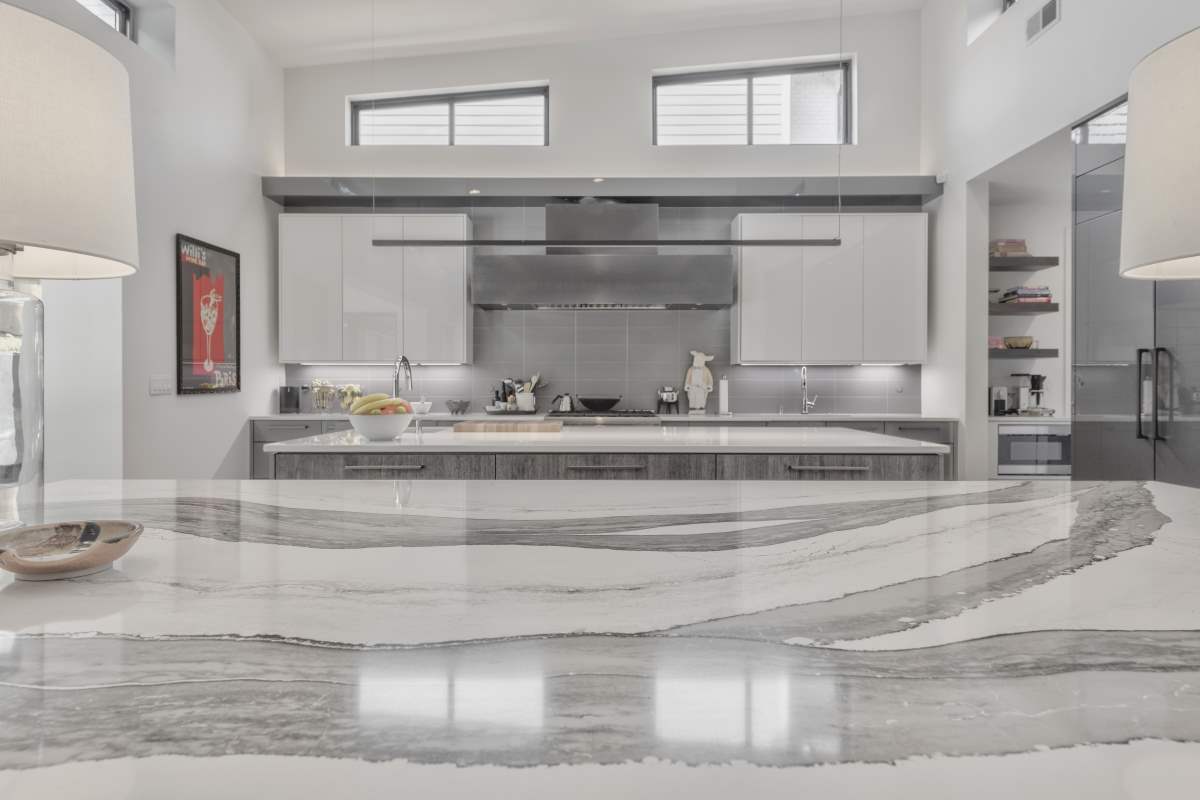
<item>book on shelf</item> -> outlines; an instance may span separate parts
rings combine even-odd
[[[1053,302],[1052,297],[1048,296],[1030,297],[1017,297],[1005,297],[1000,300],[1000,304],[1049,304]]]
[[[1029,255],[1026,240],[1022,239],[997,239],[990,242],[990,255],[996,257],[1014,257],[1025,256]]]

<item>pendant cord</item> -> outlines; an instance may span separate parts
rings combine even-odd
[[[841,239],[843,204],[842,179],[844,143],[849,132],[845,127],[849,114],[849,109],[845,107],[848,97],[846,82],[849,78],[848,70],[843,66],[840,71],[842,76],[842,84],[841,91],[843,106],[839,122],[839,141],[837,147],[837,203],[838,225],[838,238]],[[844,36],[845,18],[845,0],[839,0],[839,34],[838,59],[840,63],[845,64],[845,40]]]

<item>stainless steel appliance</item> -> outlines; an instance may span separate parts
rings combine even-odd
[[[1119,278],[1125,138],[1123,106],[1105,112],[1076,131],[1075,311],[1073,440],[1075,455],[1074,477],[1090,480],[1154,480],[1200,487],[1200,415],[1196,414],[1200,383],[1200,339],[1191,333],[1200,326],[1200,280],[1148,281]]]
[[[1002,476],[1057,475],[1067,476],[1072,474],[1071,428],[1067,425],[1002,424],[997,425],[996,460],[996,474]]]
[[[731,254],[660,254],[657,247],[571,247],[569,242],[648,241],[659,239],[659,206],[651,203],[594,201],[546,205],[546,240],[561,243],[547,248],[543,254],[476,255],[472,279],[473,303],[487,309],[587,308],[720,308],[732,305],[734,292],[734,268]]]
[[[675,387],[669,386],[663,386],[658,391],[657,413],[664,413],[679,414],[679,392]]]
[[[301,386],[279,386],[279,414],[301,413]]]
[[[564,425],[656,425],[661,424],[656,413],[645,409],[620,409],[599,413],[581,410],[568,412],[552,411],[547,415],[547,419],[561,420]]]

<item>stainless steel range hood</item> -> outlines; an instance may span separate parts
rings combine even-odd
[[[523,255],[476,255],[472,284],[473,304],[487,309],[587,308],[670,309],[727,307],[733,303],[734,277],[731,255],[661,255],[656,247],[574,247],[562,245],[546,248],[545,254]],[[584,202],[577,204],[550,204],[546,206],[546,239],[560,242],[653,241],[658,239],[658,206],[654,204],[624,204],[609,202]]]

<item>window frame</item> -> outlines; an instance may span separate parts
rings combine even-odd
[[[456,104],[461,102],[522,97],[541,97],[543,101],[543,135],[541,145],[533,145],[545,147],[550,145],[550,85],[524,87],[417,95],[410,95],[365,99],[351,99],[350,104],[350,147],[390,146],[451,147],[500,146],[509,147],[515,145],[460,145],[455,142]],[[360,143],[360,112],[364,109],[375,110],[444,103],[448,105],[448,140],[445,144],[427,145],[364,145]]]
[[[118,26],[111,29],[132,40],[134,38],[133,31],[133,11],[131,7],[120,0],[98,0],[104,5],[108,7],[116,14],[117,18]],[[100,19],[102,25],[105,21]],[[104,27],[110,27],[106,23]]]
[[[686,145],[687,146],[744,147],[772,145],[754,142],[754,78],[830,71],[841,68],[843,85],[842,121],[843,135],[840,142],[834,142],[833,146],[853,144],[853,123],[854,119],[853,100],[853,59],[846,58],[824,62],[808,62],[769,66],[706,70],[687,72],[659,74],[652,76],[651,96],[652,108],[652,142],[654,146],[686,146],[682,145],[660,145],[658,122],[658,87],[666,85],[680,85],[747,78],[746,94],[747,140],[744,144]],[[796,146],[821,146],[808,143],[787,143],[778,144]]]

